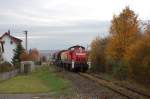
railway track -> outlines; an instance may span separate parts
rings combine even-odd
[[[129,90],[142,95],[149,98],[150,99],[150,93],[147,92],[147,93],[142,92],[142,90],[138,90],[131,88],[127,86],[125,86],[117,82],[113,82],[114,84]],[[91,74],[91,75],[100,79],[106,80],[106,81],[111,82],[110,80],[106,79],[105,79],[102,77],[101,77],[97,74]]]
[[[119,85],[108,80],[106,80],[102,78],[97,75],[92,75],[85,73],[79,73],[80,75],[89,79],[96,82],[97,83],[114,91],[118,93],[123,96],[127,97],[129,99],[150,99],[150,96],[142,93],[138,91],[134,90],[124,86]]]

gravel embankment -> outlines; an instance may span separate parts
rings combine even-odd
[[[77,94],[71,98],[76,99],[126,99],[128,98],[124,97],[117,93],[105,87],[101,86],[94,82],[88,79],[83,77],[76,73],[68,72],[64,72],[62,73],[65,78],[71,80],[74,88],[74,92]]]

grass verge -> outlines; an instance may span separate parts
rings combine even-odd
[[[19,75],[11,79],[4,81],[0,82],[0,93],[41,93],[56,92],[56,93],[64,90],[65,89],[69,88],[71,84],[70,83],[69,81],[64,79],[65,78],[62,78],[55,73],[50,71],[50,67],[46,66],[43,66],[39,68],[34,71],[34,72],[27,75]]]

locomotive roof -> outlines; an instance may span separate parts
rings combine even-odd
[[[85,49],[85,47],[78,45],[74,45],[76,46],[73,46],[67,49],[71,50],[69,49],[73,48],[80,47],[83,49]]]

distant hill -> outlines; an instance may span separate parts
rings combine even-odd
[[[59,50],[39,50],[40,54],[43,56],[47,56],[51,55],[57,51]]]
[[[51,59],[52,55],[56,52],[60,50],[39,50],[40,55],[43,57],[43,56],[47,58],[48,60]]]

